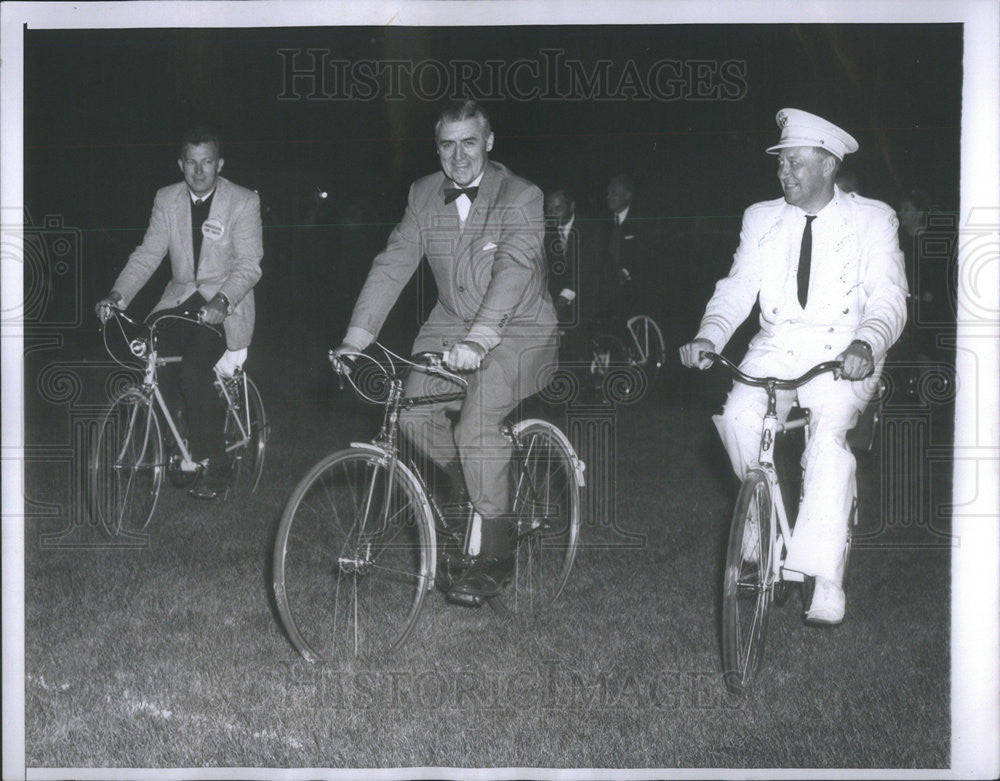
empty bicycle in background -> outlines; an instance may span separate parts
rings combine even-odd
[[[372,442],[356,442],[323,458],[305,475],[289,499],[279,525],[273,556],[274,591],[280,619],[291,642],[304,658],[313,662],[391,653],[405,642],[414,629],[427,593],[439,582],[446,592],[455,572],[467,567],[475,554],[471,507],[461,508],[457,520],[428,489],[427,476],[401,451],[398,424],[399,411],[421,405],[463,398],[467,380],[443,367],[440,355],[427,353],[406,360],[376,342],[381,360],[362,354],[346,379],[361,397],[384,408],[381,425]],[[488,601],[492,606],[521,615],[554,604],[568,582],[578,546],[584,466],[563,433],[555,425],[539,419],[526,419],[504,426],[504,434],[514,446],[510,469],[515,528],[515,566],[512,581],[503,594]],[[442,393],[419,397],[403,396],[407,371],[423,371],[441,379]]]
[[[609,373],[623,369],[632,372],[642,372],[644,383],[636,382],[632,392],[638,393],[651,388],[665,360],[665,343],[660,328],[650,316],[639,314],[626,319],[624,334],[613,333],[614,329],[600,332],[591,340],[590,373],[595,384],[601,382]]]
[[[186,440],[166,404],[158,386],[157,370],[163,365],[181,361],[180,356],[161,356],[157,350],[157,329],[172,320],[183,320],[200,324],[197,319],[175,315],[163,315],[151,325],[139,323],[117,309],[109,308],[110,316],[102,325],[102,338],[105,349],[114,362],[136,372],[136,378],[116,396],[100,426],[88,465],[89,506],[93,517],[111,536],[144,530],[153,515],[165,473],[176,487],[186,487],[196,480],[199,467],[192,459]],[[227,366],[228,352],[216,367],[215,385],[227,408],[225,420],[225,446],[234,473],[229,492],[250,493],[256,490],[261,474],[268,435],[267,419],[259,391],[241,365]],[[117,357],[108,342],[108,328],[112,322],[129,350],[131,358],[127,363]],[[126,323],[135,335],[126,334]]]

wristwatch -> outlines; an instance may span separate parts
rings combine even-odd
[[[853,345],[857,344],[863,347],[867,352],[870,359],[874,360],[873,353],[873,349],[871,345],[867,342],[863,340],[854,339],[851,343]]]
[[[224,304],[226,313],[227,315],[231,313],[232,307],[231,302],[225,294],[220,291],[215,294],[214,299],[218,299]]]

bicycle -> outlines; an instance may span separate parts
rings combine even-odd
[[[449,519],[414,461],[400,452],[398,413],[415,406],[462,399],[467,380],[443,367],[440,354],[423,353],[408,361],[376,342],[385,363],[361,354],[347,379],[360,397],[384,408],[380,428],[371,442],[356,442],[321,459],[295,487],[279,523],[273,558],[274,593],[280,620],[295,649],[309,662],[393,653],[412,635],[427,593],[439,585],[446,593],[451,581],[473,561],[475,530],[471,505],[463,506],[461,524]],[[504,594],[487,601],[504,613],[525,614],[554,604],[566,586],[578,547],[584,467],[564,434],[552,424],[537,418],[504,425],[503,433],[513,445],[511,465],[515,560],[514,578]],[[420,397],[404,397],[404,378],[407,370],[425,371],[441,379],[444,392]]]
[[[743,372],[738,366],[717,353],[706,351],[703,356],[727,368],[738,382],[765,389],[768,399],[767,410],[763,419],[758,458],[747,470],[738,494],[730,528],[723,580],[722,605],[722,651],[725,686],[734,694],[748,692],[761,665],[771,603],[783,604],[793,583],[802,583],[804,603],[809,604],[814,579],[784,567],[794,525],[785,508],[773,454],[777,435],[801,429],[808,445],[810,410],[801,408],[801,416],[777,422],[776,390],[794,390],[821,374],[842,367],[840,360],[818,364],[796,379],[785,380],[772,377],[754,377]],[[857,523],[857,500],[855,487],[843,560],[846,572],[854,528]]]
[[[187,444],[159,389],[157,371],[160,366],[181,361],[181,356],[161,356],[157,351],[157,329],[164,324],[176,319],[201,324],[195,318],[165,314],[150,325],[139,323],[117,309],[110,308],[111,315],[102,325],[102,340],[106,351],[118,365],[141,373],[141,380],[134,381],[115,397],[99,428],[94,449],[88,465],[89,506],[92,515],[112,537],[145,529],[153,515],[165,474],[176,487],[186,487],[195,481],[200,467],[193,460]],[[262,470],[269,430],[261,396],[254,382],[239,365],[228,376],[217,364],[215,384],[227,407],[224,432],[226,452],[231,459],[232,477],[230,491],[250,493],[256,490]],[[108,325],[111,321],[116,324],[135,361],[125,363],[117,358],[108,343]],[[126,334],[124,322],[138,330],[139,335],[131,338]],[[166,425],[168,433],[169,457],[161,426]]]
[[[665,360],[665,345],[661,330],[655,321],[649,316],[640,314],[630,317],[626,322],[626,333],[624,339],[609,333],[599,333],[591,341],[590,373],[595,383],[601,382],[606,376],[617,370],[624,369],[630,372],[641,371],[646,383],[640,387],[650,388]],[[636,387],[629,387],[633,393],[641,386],[635,382]]]

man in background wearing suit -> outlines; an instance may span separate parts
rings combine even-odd
[[[561,356],[563,360],[578,361],[589,360],[588,343],[589,331],[599,312],[599,281],[595,276],[594,254],[599,240],[594,235],[593,222],[578,218],[574,193],[569,187],[561,186],[546,192],[544,202],[546,222],[545,249],[548,278],[548,288],[558,314],[561,338]]]
[[[436,124],[436,147],[442,170],[418,180],[411,186],[404,216],[390,236],[385,250],[376,257],[357,301],[343,343],[331,354],[335,367],[343,371],[342,357],[362,351],[375,339],[396,299],[425,256],[438,288],[438,300],[413,344],[413,352],[442,351],[449,369],[471,373],[465,401],[412,408],[399,416],[402,430],[419,451],[452,475],[458,462],[474,509],[481,519],[481,541],[477,560],[451,587],[455,597],[493,597],[501,591],[513,569],[511,502],[509,480],[510,444],[501,433],[501,423],[520,401],[544,387],[557,359],[557,321],[551,299],[545,287],[543,197],[538,188],[487,157],[495,142],[487,114],[474,100],[445,108]],[[440,380],[414,370],[408,379],[407,396],[440,393]],[[454,428],[447,415],[458,412]]]
[[[601,288],[604,299],[603,312],[611,327],[624,332],[625,322],[630,316],[642,313],[659,320],[655,299],[658,292],[658,273],[653,256],[653,231],[649,221],[638,216],[634,205],[635,183],[629,174],[618,174],[610,180],[606,193],[606,204],[610,215],[604,240],[605,254]]]
[[[250,346],[255,314],[252,288],[260,278],[263,249],[259,198],[256,193],[236,185],[219,175],[224,165],[219,140],[209,128],[199,127],[184,136],[178,163],[185,180],[157,191],[150,222],[142,242],[132,253],[108,297],[100,300],[94,309],[104,323],[111,307],[125,309],[169,253],[172,277],[148,321],[170,314],[196,315],[209,327],[178,321],[168,323],[159,331],[158,350],[162,355],[181,355],[181,364],[167,364],[160,368],[160,388],[170,409],[186,411],[192,458],[204,466],[191,495],[211,500],[226,490],[230,474],[224,439],[225,408],[215,388],[213,367],[227,349],[238,350]]]

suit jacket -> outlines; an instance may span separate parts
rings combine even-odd
[[[613,214],[601,220],[602,230],[601,244],[603,260],[601,275],[601,291],[605,298],[605,310],[625,308],[619,315],[647,314],[660,321],[665,304],[662,299],[663,277],[665,259],[661,257],[662,249],[659,245],[659,222],[645,213],[633,202],[623,223],[615,227]],[[630,281],[622,286],[620,270],[627,269]]]
[[[542,191],[496,162],[488,162],[464,227],[460,223],[455,203],[444,204],[444,189],[450,184],[442,171],[422,178],[411,186],[403,219],[391,233],[385,250],[376,257],[352,313],[347,341],[364,348],[378,333],[393,305],[423,257],[427,258],[438,289],[438,300],[418,335],[412,351],[444,351],[457,341],[469,339],[488,349],[488,359],[499,361],[521,397],[534,393],[547,383],[549,369],[555,365],[558,340],[555,311],[545,285]]]
[[[548,289],[554,302],[563,290],[573,291],[575,296],[565,312],[560,311],[560,323],[572,326],[594,318],[600,310],[602,280],[603,238],[598,223],[577,214],[565,241],[557,227],[547,227],[545,235],[545,245],[548,279]]]
[[[854,338],[870,343],[877,362],[899,336],[906,319],[907,283],[897,237],[897,218],[892,208],[881,202],[836,190],[832,201],[819,212],[812,225],[812,250],[807,304],[804,308],[798,303],[797,270],[806,213],[781,198],[752,205],[744,213],[740,241],[729,276],[718,282],[697,336],[709,340],[720,351],[759,299],[761,332],[754,342],[765,340],[789,350],[809,353],[810,359],[833,360]]]
[[[263,254],[260,202],[257,194],[219,176],[206,222],[221,226],[221,236],[204,230],[196,277],[194,265],[191,220],[191,201],[187,184],[180,182],[160,189],[155,196],[150,222],[142,242],[133,252],[113,287],[124,297],[123,306],[128,305],[169,253],[172,277],[153,312],[177,306],[197,291],[207,300],[220,291],[231,301],[232,309],[223,322],[228,348],[234,350],[249,346],[254,328],[255,309],[252,289],[261,276],[260,264]]]

